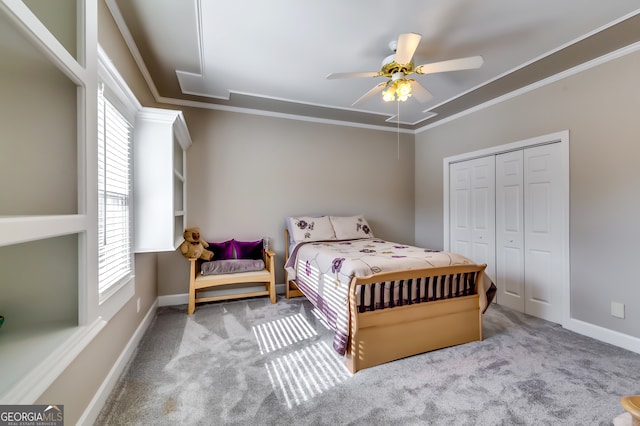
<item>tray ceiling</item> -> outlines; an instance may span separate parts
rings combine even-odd
[[[109,7],[157,100],[170,103],[314,120],[327,120],[358,125],[416,130],[636,42],[640,39],[640,11],[636,0],[609,0],[602,2],[575,0],[544,0],[521,2],[510,0],[406,0],[401,3],[364,0],[311,2],[289,0],[220,2],[207,0],[106,0]],[[420,64],[478,55],[485,59],[480,69],[412,76],[435,96],[423,104],[413,97],[405,102],[384,102],[377,96],[354,108],[352,103],[384,78],[327,80],[326,75],[333,72],[378,71],[384,58],[392,53],[388,44],[407,31],[422,34],[422,39],[414,55],[415,63]]]

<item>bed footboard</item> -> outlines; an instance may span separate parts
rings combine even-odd
[[[354,278],[350,287],[350,339],[347,354],[347,366],[352,373],[366,368],[424,352],[474,341],[482,340],[482,317],[478,289],[483,289],[483,278],[486,265],[462,265],[453,267],[422,269],[378,274],[363,278]],[[367,286],[379,285],[384,282],[418,283],[418,279],[428,283],[444,283],[447,289],[455,289],[456,281],[472,285],[457,287],[464,295],[457,295],[450,291],[443,293],[436,292],[434,297],[415,297],[417,290],[409,288],[407,303],[394,306],[378,306],[385,309],[361,310],[359,306]]]

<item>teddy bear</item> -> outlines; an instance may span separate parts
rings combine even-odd
[[[205,249],[210,245],[200,237],[200,230],[196,227],[189,227],[191,228],[186,228],[183,234],[184,240],[179,247],[180,251],[185,258],[190,259],[202,259],[208,261],[213,258],[213,252]]]

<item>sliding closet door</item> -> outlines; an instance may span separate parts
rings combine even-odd
[[[450,169],[450,250],[468,257],[478,263],[484,263],[488,264],[486,272],[491,279],[495,280],[495,164],[492,156],[451,164]]]
[[[560,143],[555,143],[526,149],[524,153],[524,185],[525,189],[524,222],[525,255],[524,259],[525,281],[525,312],[550,321],[560,323],[562,311],[562,289],[564,253],[563,253],[565,229],[563,219],[567,213],[564,210],[563,197],[569,197],[563,192],[563,169]]]
[[[468,257],[471,255],[471,179],[472,167],[466,162],[452,164],[449,171],[450,175],[450,251],[456,252]]]
[[[524,188],[523,165],[523,150],[496,155],[496,265],[497,273],[498,303],[525,313],[524,239]]]
[[[444,185],[449,195],[446,206],[449,220],[449,250],[463,254],[475,261],[488,263],[487,273],[497,286],[497,303],[557,323],[562,323],[566,316],[569,279],[569,189],[568,134],[561,133],[497,147],[493,154],[483,151],[466,154],[468,159],[480,154],[486,157],[467,160],[459,155],[446,162],[449,181]]]

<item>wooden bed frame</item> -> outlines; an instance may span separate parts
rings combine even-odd
[[[640,395],[632,395],[621,398],[621,404],[630,415],[631,417],[631,426],[640,426]]]
[[[365,277],[354,277],[350,283],[349,296],[350,333],[346,359],[348,369],[353,373],[363,369],[417,354],[470,342],[482,340],[482,315],[478,290],[484,288],[483,281],[486,264],[479,265],[464,265],[378,273]],[[364,312],[358,312],[356,293],[357,286],[389,281],[396,281],[421,278],[449,276],[465,273],[476,273],[474,295],[431,301]],[[286,298],[305,295],[297,288],[295,281],[288,279],[288,274],[285,269]],[[289,234],[285,229],[285,263],[289,256]]]

